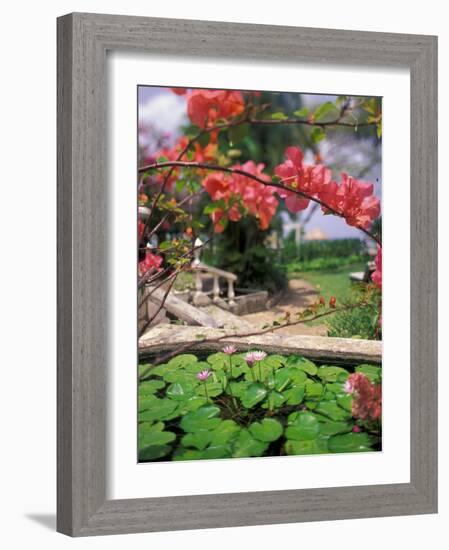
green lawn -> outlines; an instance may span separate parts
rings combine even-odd
[[[319,271],[297,272],[289,274],[289,278],[294,279],[300,278],[314,285],[319,293],[328,301],[331,296],[336,296],[338,301],[342,301],[349,297],[352,283],[349,278],[349,273],[360,271],[364,271],[365,267],[365,263],[357,263],[338,268],[328,271],[321,270]]]

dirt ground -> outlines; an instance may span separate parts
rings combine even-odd
[[[239,317],[257,327],[262,327],[266,322],[270,324],[284,316],[287,311],[290,311],[292,320],[295,320],[295,314],[303,310],[316,301],[318,294],[314,287],[310,284],[300,279],[293,279],[289,281],[289,286],[279,303],[274,306],[269,310]],[[306,326],[302,324],[291,326],[287,326],[277,330],[276,334],[297,335],[308,335],[327,336],[327,329],[326,325]]]

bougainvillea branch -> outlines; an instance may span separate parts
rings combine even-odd
[[[345,219],[344,213],[337,210],[321,199],[315,196],[294,188],[284,185],[281,179],[279,182],[269,181],[240,168],[224,166],[193,161],[182,161],[178,160],[176,161],[156,162],[139,168],[139,173],[146,172],[159,169],[180,167],[189,168],[194,168],[240,175],[253,180],[265,186],[276,188],[288,193],[292,193],[318,204],[328,212]],[[356,227],[381,246],[381,241],[379,237],[360,225],[353,225]]]

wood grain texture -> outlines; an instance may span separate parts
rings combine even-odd
[[[71,14],[58,19],[58,511],[58,531],[74,536],[234,526],[411,514],[431,513],[437,510],[437,97],[437,38],[429,36],[270,26],[85,14]],[[106,501],[106,444],[107,320],[108,316],[106,262],[107,258],[106,235],[108,225],[106,155],[106,54],[107,50],[134,50],[139,52],[202,57],[263,60],[378,65],[410,68],[411,76],[411,482],[404,484],[141,499]]]

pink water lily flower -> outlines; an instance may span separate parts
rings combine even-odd
[[[251,366],[256,362],[262,361],[267,355],[265,352],[261,351],[251,351],[246,354],[245,359],[248,365]]]
[[[207,369],[201,371],[196,375],[199,380],[202,381],[206,381],[212,373],[211,370]]]
[[[225,353],[227,355],[231,355],[237,352],[237,348],[235,346],[231,345],[228,345],[223,348],[223,353]]]
[[[267,354],[265,352],[261,351],[254,351],[253,354],[254,360],[258,362],[259,361],[261,361],[266,358]]]

